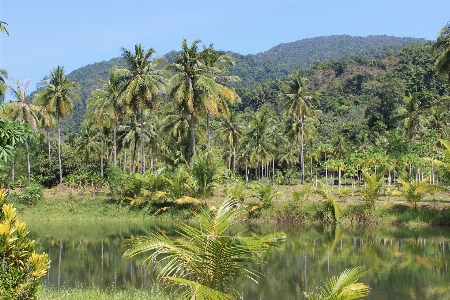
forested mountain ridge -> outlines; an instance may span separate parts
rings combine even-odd
[[[426,39],[410,38],[402,38],[382,35],[363,37],[357,37],[346,35],[333,35],[304,39],[289,43],[282,43],[264,52],[253,55],[247,55],[231,54],[236,61],[236,65],[229,70],[234,75],[238,75],[242,80],[241,86],[248,87],[253,84],[265,80],[273,80],[281,78],[288,75],[294,71],[303,70],[313,66],[317,62],[321,62],[333,59],[342,59],[348,57],[357,57],[369,60],[377,60],[381,59],[388,53],[396,53],[409,44],[425,43]]]
[[[342,59],[346,57],[357,57],[369,60],[381,59],[387,54],[396,53],[409,44],[425,43],[425,39],[411,38],[404,38],[383,36],[354,37],[347,35],[336,35],[324,37],[309,38],[290,43],[283,43],[264,52],[253,55],[244,55],[228,52],[235,60],[235,65],[229,69],[231,74],[242,78],[237,87],[248,88],[255,84],[268,80],[280,79],[295,71],[304,70],[312,66],[317,62],[322,62],[334,59]],[[92,91],[100,87],[100,79],[106,79],[109,68],[115,65],[124,66],[124,60],[120,57],[106,61],[90,64],[73,71],[68,75],[69,79],[80,84],[80,99],[75,102],[75,114],[64,118],[64,128],[69,132],[73,131],[78,132],[83,121],[87,98],[91,95]],[[177,52],[172,51],[164,55],[168,62],[172,62]]]

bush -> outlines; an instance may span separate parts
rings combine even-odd
[[[31,183],[24,187],[22,187],[20,193],[18,193],[15,197],[19,203],[30,206],[30,205],[34,205],[39,201],[44,198],[42,190],[43,188],[40,184],[35,182],[31,182]]]
[[[45,275],[49,266],[48,254],[37,254],[34,250],[34,241],[27,237],[28,232],[25,223],[18,221],[16,210],[9,204],[5,204],[5,193],[0,189],[0,256],[2,259],[0,261],[0,299],[34,299],[39,286],[39,278]]]

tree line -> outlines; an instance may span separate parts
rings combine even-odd
[[[388,181],[392,184],[402,171],[406,171],[417,180],[428,178],[432,182],[446,179],[439,177],[436,167],[423,157],[444,158],[438,150],[439,140],[448,139],[448,115],[449,88],[442,76],[447,76],[448,66],[445,62],[449,36],[444,27],[436,43],[409,45],[396,54],[387,51],[382,59],[350,58],[317,63],[305,72],[296,72],[274,81],[264,81],[248,88],[234,88],[240,77],[229,75],[235,61],[227,53],[215,50],[213,45],[205,46],[198,39],[189,45],[185,39],[170,64],[162,58],[154,58],[154,49],[136,45],[133,50],[122,49],[123,66],[113,66],[109,71],[109,79],[100,82],[87,100],[87,107],[81,133],[61,134],[61,118],[74,110],[73,102],[77,97],[78,84],[68,79],[63,67],[56,67],[40,84],[41,89],[29,102],[26,93],[29,82],[13,79],[15,87],[6,87],[7,72],[3,69],[1,78],[3,99],[8,89],[16,100],[5,104],[2,114],[3,122],[23,122],[28,136],[22,139],[24,147],[10,153],[11,161],[2,168],[4,181],[15,182],[15,168],[30,181],[32,175],[47,187],[66,181],[85,182],[87,174],[101,181],[109,167],[120,167],[124,172],[143,173],[148,170],[154,171],[163,166],[175,167],[181,164],[189,165],[198,152],[211,151],[226,168],[226,177],[235,172],[247,180],[268,177],[280,183],[289,183],[293,180],[314,182],[317,177],[325,177],[326,183],[341,185],[343,177],[354,182],[360,181],[364,170],[385,173]]]

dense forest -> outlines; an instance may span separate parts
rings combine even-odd
[[[53,108],[52,118],[38,118],[45,113],[38,109],[33,113],[42,129],[36,128],[24,147],[14,152],[14,160],[2,167],[2,181],[11,184],[30,175],[41,184],[50,187],[60,182],[84,184],[103,181],[116,165],[124,173],[164,169],[181,172],[181,168],[207,167],[217,170],[220,164],[225,176],[240,175],[245,181],[267,177],[281,183],[313,181],[319,176],[341,185],[341,179],[362,180],[363,169],[385,174],[391,184],[405,170],[418,181],[428,178],[434,183],[443,178],[426,158],[442,159],[442,155],[436,151],[440,139],[448,139],[448,124],[449,86],[436,72],[433,43],[417,39],[380,36],[361,38],[345,36],[332,36],[305,40],[277,46],[264,53],[245,56],[215,50],[213,46],[203,46],[200,41],[183,41],[181,51],[171,52],[165,57],[154,57],[154,51],[137,44],[134,50],[123,49],[122,57],[86,66],[65,76],[64,69],[53,70],[50,81],[34,94],[26,98],[23,84],[16,82],[16,101],[5,105],[5,115],[29,121],[30,117],[12,113],[14,103],[48,108],[51,82],[57,74],[60,80],[69,84],[67,98],[69,109]],[[197,189],[205,189],[211,182],[204,182]],[[52,129],[58,124],[61,134]],[[68,118],[74,111],[76,117]]]

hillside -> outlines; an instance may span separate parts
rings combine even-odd
[[[243,55],[236,53],[229,53],[236,61],[235,67],[230,68],[231,75],[238,75],[241,79],[239,87],[247,88],[256,83],[266,80],[272,80],[286,76],[296,70],[304,70],[318,62],[349,57],[357,57],[369,60],[383,58],[386,53],[396,53],[408,44],[425,43],[424,39],[381,36],[355,37],[344,35],[335,35],[337,36],[320,37],[305,39],[290,43],[283,43],[272,48],[267,51],[253,55]],[[80,84],[80,99],[75,105],[75,115],[64,120],[64,127],[68,131],[79,131],[79,127],[84,117],[86,101],[92,91],[99,87],[99,79],[106,79],[108,69],[114,65],[123,65],[123,60],[118,57],[111,60],[90,64],[74,71],[68,75],[70,79]],[[176,51],[172,51],[164,55],[169,62],[173,61]]]

